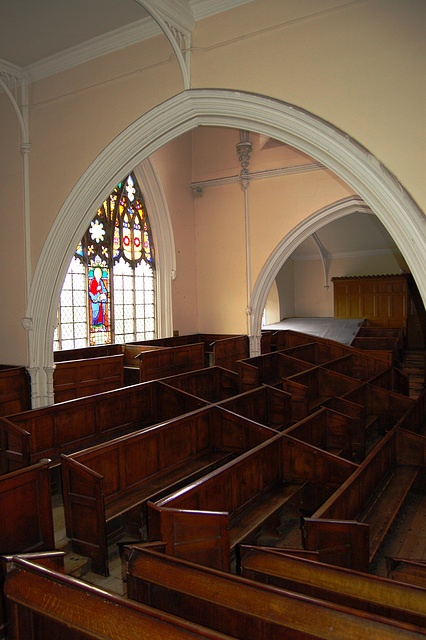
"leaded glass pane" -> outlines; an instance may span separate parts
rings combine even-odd
[[[155,285],[152,250],[148,220],[142,194],[134,177],[130,174],[101,205],[78,246],[63,284],[58,315],[60,321],[54,337],[54,348],[86,346],[89,337],[90,344],[102,344],[113,341],[155,338]],[[147,334],[144,322],[145,315],[151,318],[151,327]],[[148,301],[149,308],[144,307]]]

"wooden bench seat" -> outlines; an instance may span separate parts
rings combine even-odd
[[[152,381],[147,383],[123,388],[20,413],[0,420],[0,468],[3,473],[25,466],[45,457],[51,458],[53,464],[58,463],[61,453],[69,453],[97,443],[159,423],[168,419],[197,409],[206,405],[205,401],[173,388]]]
[[[359,521],[368,524],[370,532],[369,539],[369,543],[370,559],[374,558],[386,534],[404,501],[418,474],[419,468],[415,466],[402,465],[396,467],[384,480],[378,490],[378,495],[373,496],[363,512],[360,514]]]
[[[395,518],[404,500],[424,466],[426,458],[426,438],[394,427],[371,452],[358,468],[310,518],[305,518],[303,523],[305,548],[320,551],[323,559],[328,549],[328,562],[368,573],[369,566],[378,550]]]
[[[238,544],[245,540],[256,539],[256,537],[262,530],[266,530],[271,535],[277,537],[277,531],[280,523],[279,514],[285,504],[293,498],[301,489],[301,485],[297,484],[289,484],[283,483],[273,488],[255,502],[249,509],[233,519],[229,535],[230,549],[234,550]]]
[[[14,640],[59,640],[116,640],[193,640],[197,639],[222,640],[232,640],[229,636],[205,627],[110,593],[17,556],[10,564],[5,583],[5,593],[9,613],[10,637]]]
[[[161,540],[166,543],[167,553],[221,569],[230,570],[236,544],[244,540],[254,541],[261,531],[278,538],[282,511],[288,507],[292,513],[298,506],[306,513],[312,513],[336,487],[356,469],[356,465],[279,432],[274,437],[200,479],[154,503],[148,502],[148,531],[150,541]]]
[[[64,507],[67,536],[71,539],[74,550],[91,558],[94,570],[108,576],[108,543],[116,539],[124,530],[132,536],[142,538],[146,527],[145,514],[145,504],[148,499],[156,499],[191,482],[232,458],[274,436],[276,432],[268,428],[214,406],[208,407],[70,455],[63,455],[61,459]]]
[[[171,614],[181,615],[195,623],[202,623],[214,629],[241,639],[273,640],[318,638],[340,640],[351,638],[368,638],[372,640],[396,639],[422,637],[422,631],[410,624],[359,611],[340,605],[312,598],[250,580],[153,551],[134,547],[129,558],[127,577],[127,589],[128,597]]]
[[[272,548],[265,548],[245,545],[240,547],[241,575],[246,578],[293,591],[317,598],[422,627],[426,633],[426,610],[425,606],[426,590],[399,584],[392,580],[364,573],[357,572],[312,560],[283,553]]]

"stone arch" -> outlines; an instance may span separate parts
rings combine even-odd
[[[112,190],[123,174],[132,170],[163,145],[200,125],[225,126],[258,132],[289,144],[314,157],[346,181],[379,218],[397,243],[409,266],[423,298],[426,302],[426,268],[423,257],[426,253],[425,216],[396,178],[370,153],[345,134],[328,123],[298,107],[264,96],[231,90],[193,89],[180,93],[149,111],[128,127],[103,150],[87,169],[68,195],[52,226],[37,264],[30,292],[25,326],[29,331],[29,370],[32,378],[33,402],[36,407],[53,401],[53,372],[52,338],[59,292],[72,253],[99,202]],[[251,333],[256,336],[257,330],[257,305],[251,319]],[[257,294],[252,301],[256,304]]]

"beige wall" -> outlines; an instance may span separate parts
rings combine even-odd
[[[356,256],[341,258],[333,258],[329,261],[328,282],[329,288],[325,289],[325,280],[323,267],[320,260],[294,260],[294,286],[295,296],[294,317],[334,317],[334,303],[332,278],[346,276],[388,274],[400,273],[400,260],[391,253],[358,257]]]
[[[400,181],[426,211],[426,187],[424,183],[424,56],[425,40],[422,28],[426,7],[424,0],[373,0],[348,3],[341,0],[257,0],[197,23],[193,35],[192,86],[233,89],[254,92],[296,105],[342,129],[376,156]],[[76,182],[109,142],[140,116],[184,89],[178,65],[164,36],[91,61],[30,85],[30,140],[31,268],[35,269],[53,221]],[[196,324],[199,331],[246,331],[246,281],[243,194],[238,184],[207,190],[201,199],[193,200],[189,193],[188,140],[184,140],[158,156],[158,171],[162,172],[177,245],[178,276],[173,285],[174,322],[181,333],[194,330]],[[2,304],[0,343],[0,362],[26,363],[26,336],[19,322],[25,313],[22,174],[18,128],[12,108],[3,94],[0,98],[1,168],[3,269],[14,274],[1,280]],[[325,171],[254,182],[249,187],[252,285],[277,243],[301,220],[329,202],[350,193],[351,189]],[[235,132],[220,164],[214,149],[193,149],[192,180],[239,169],[234,153]],[[253,168],[273,166],[279,159],[279,149],[263,152],[253,153]],[[165,154],[186,160],[175,175],[168,171]],[[100,202],[93,202],[94,212]]]

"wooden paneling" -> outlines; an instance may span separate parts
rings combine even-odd
[[[405,330],[408,313],[408,294],[407,275],[387,275],[386,276],[346,277],[338,277],[332,278],[334,286],[334,314],[336,318],[366,318],[370,321],[374,321],[377,326],[390,327],[401,327]]]

